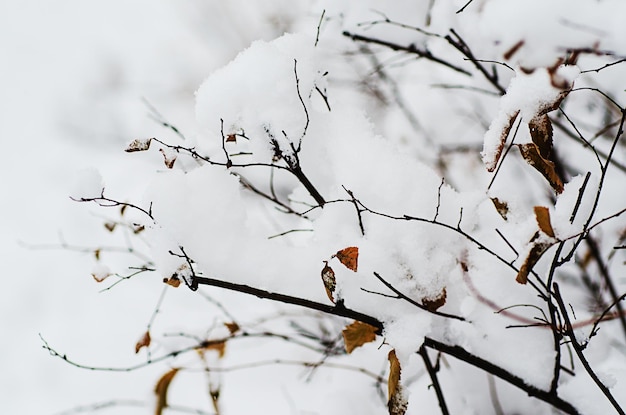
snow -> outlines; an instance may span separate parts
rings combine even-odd
[[[552,75],[547,68],[536,69],[529,75],[517,68],[516,75],[508,86],[506,93],[501,99],[498,113],[491,123],[489,128],[484,137],[484,146],[482,154],[483,160],[490,172],[496,167],[507,136],[502,133],[512,126],[511,120],[519,115],[521,122],[527,123],[537,115],[542,115],[554,109],[554,105],[559,102],[565,92],[572,87],[573,83],[579,72],[578,68],[571,66],[560,66]],[[517,144],[523,144],[523,140],[517,140]]]
[[[222,412],[321,413],[383,413],[386,406],[371,387],[381,382],[349,368],[361,368],[385,378],[388,348],[394,348],[403,366],[403,386],[410,396],[408,413],[437,412],[438,406],[417,351],[425,336],[462,347],[546,391],[551,385],[555,354],[552,333],[547,327],[521,327],[546,316],[546,304],[529,285],[516,284],[513,266],[522,263],[537,227],[533,207],[547,206],[556,238],[570,238],[562,252],[570,250],[592,211],[600,182],[599,165],[590,152],[555,129],[554,144],[566,172],[564,190],[558,196],[522,161],[509,154],[491,185],[477,149],[483,143],[483,162],[495,169],[503,130],[515,113],[522,124],[515,143],[529,142],[526,123],[558,102],[573,85],[598,87],[624,103],[622,65],[595,73],[582,71],[607,64],[625,54],[622,2],[475,0],[460,14],[456,2],[399,2],[382,7],[378,2],[276,1],[260,3],[191,0],[179,3],[134,1],[97,6],[69,0],[59,9],[43,5],[45,19],[29,11],[36,1],[0,12],[0,39],[14,39],[2,64],[2,112],[13,115],[0,125],[2,135],[11,138],[3,170],[3,250],[12,286],[0,300],[6,317],[1,327],[15,337],[2,365],[8,369],[0,384],[7,394],[1,413],[60,412],[79,404],[151,395],[157,379],[172,365],[184,367],[173,384],[170,401],[210,409],[202,366],[194,353],[117,377],[104,373],[79,371],[42,351],[37,333],[77,362],[108,367],[140,365],[147,354],[133,355],[133,345],[151,323],[152,357],[195,344],[189,336],[214,339],[229,335],[222,323],[236,320],[250,333],[269,331],[288,334],[320,347],[299,329],[335,340],[346,322],[209,287],[196,292],[162,285],[163,277],[200,275],[329,304],[320,274],[326,260],[336,273],[338,292],[346,307],[371,315],[384,323],[383,335],[349,355],[326,355],[278,338],[245,337],[229,340],[225,358],[210,362],[225,368],[268,360],[327,362],[320,367],[280,364],[227,371],[211,379],[222,384]],[[507,95],[498,98],[492,85],[476,72],[473,77],[373,45],[357,44],[341,35],[344,30],[423,48],[470,71],[475,71],[443,38],[378,23],[381,13],[392,19],[443,35],[453,26],[480,60],[504,62],[515,70],[495,66]],[[444,355],[439,375],[453,413],[490,413],[490,392],[484,372]],[[607,320],[584,352],[620,402],[626,398],[619,386],[626,377],[619,322]],[[594,91],[571,91],[562,107],[596,148],[607,151],[616,132],[595,136],[618,112]],[[599,277],[595,265],[584,265],[585,242],[573,262],[558,269],[554,276],[580,323],[597,316],[579,276]],[[558,394],[589,414],[611,413],[606,400],[577,363],[575,377],[562,373]],[[626,218],[620,217],[592,229],[611,276],[623,275],[623,254],[617,249]],[[609,166],[592,223],[624,208],[623,179],[618,166]],[[551,413],[550,407],[497,380],[497,392],[505,413]],[[170,144],[193,148],[218,166],[152,142],[150,150],[126,155],[124,145],[136,138],[156,137]],[[439,311],[465,317],[466,322],[437,317],[397,297],[374,273],[413,301],[423,303],[447,295]],[[106,181],[106,195],[145,209],[104,208],[68,200],[101,197]],[[359,248],[359,272],[345,268],[333,254],[351,245]],[[594,48],[598,54],[584,54],[575,65],[554,66],[567,48]],[[328,203],[320,208],[293,169],[295,163]],[[550,249],[534,268],[544,279],[556,249]],[[127,279],[109,278],[97,285],[93,280],[135,272],[140,265],[154,270]],[[186,138],[149,120],[146,115],[177,126]],[[508,204],[506,219],[498,215],[491,197]],[[15,239],[30,247],[66,247],[56,252],[18,248]],[[582,341],[589,337],[589,324],[576,329]],[[223,143],[221,119],[225,135],[235,134],[235,142]],[[591,174],[579,204],[579,194],[588,170]],[[226,168],[227,152],[234,165],[261,165]],[[324,7],[325,13],[316,44],[317,26]],[[101,224],[119,223],[111,233]],[[615,160],[625,161],[619,146]],[[28,400],[34,389],[41,400]],[[137,408],[115,408],[126,414]],[[518,51],[505,57],[521,41]]]
[[[99,171],[94,168],[87,168],[77,172],[70,193],[71,197],[77,200],[84,199],[97,198],[102,196],[105,187],[104,186],[103,179]]]

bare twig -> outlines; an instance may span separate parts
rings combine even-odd
[[[574,332],[564,303],[560,292],[558,283],[553,283],[554,296],[559,306],[562,315],[565,321],[565,335],[570,339],[570,343],[586,371],[612,405],[618,414],[622,415],[626,415],[626,414],[619,404],[615,399],[610,391],[601,381],[591,367],[583,353],[583,346],[578,341]]]

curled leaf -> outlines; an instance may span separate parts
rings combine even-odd
[[[181,282],[181,281],[178,277],[174,276],[170,277],[172,278],[164,278],[163,281],[166,284],[171,286],[175,288],[177,288],[180,286]]]
[[[377,328],[368,324],[357,320],[345,327],[342,332],[347,353],[351,353],[354,349],[359,347],[376,339]]]
[[[539,147],[535,143],[519,144],[518,146],[522,156],[526,162],[543,175],[555,191],[560,194],[564,189],[563,184],[556,171],[554,163],[541,155]]]
[[[547,114],[537,115],[530,120],[528,125],[532,141],[537,146],[539,154],[545,159],[551,160],[553,144],[552,135],[553,137],[553,131],[551,122]]]
[[[358,267],[358,247],[347,247],[337,252],[334,256],[345,266],[352,271],[356,272]]]
[[[125,150],[125,152],[132,152],[145,151],[149,149],[151,142],[152,138],[147,138],[149,139],[136,139],[131,142]]]
[[[321,272],[321,276],[327,295],[331,302],[335,303],[335,300],[333,294],[336,288],[336,281],[335,274],[331,267],[329,266],[327,261],[324,261],[325,265]]]
[[[395,350],[391,350],[388,355],[388,359],[390,363],[390,369],[388,381],[388,409],[390,415],[401,415],[405,414],[408,406],[408,402],[403,394],[403,389],[400,383],[401,373],[401,369],[399,361],[396,355]]]
[[[487,142],[485,144],[485,148],[483,154],[483,160],[486,165],[489,172],[493,172],[496,168],[502,154],[503,149],[509,134],[518,116],[520,111],[518,110],[508,115],[506,122],[496,124],[499,130],[499,137],[493,147],[490,146],[494,151],[488,151]],[[498,130],[494,130],[496,133]]]
[[[516,277],[516,281],[521,284],[526,284],[528,280],[528,276],[537,262],[538,262],[541,257],[555,242],[543,240],[536,238],[534,242],[531,241],[531,246],[529,252],[522,265]],[[536,236],[539,234],[537,232]]]
[[[166,150],[162,148],[159,151],[161,152],[164,158],[164,163],[168,169],[172,169],[177,158],[177,156],[176,152]]]
[[[200,350],[200,351],[204,351],[213,350],[217,352],[219,357],[220,358],[221,358],[225,355],[225,351],[226,341],[224,340],[221,340],[217,341],[207,341]]]
[[[553,238],[555,237],[555,234],[551,224],[549,209],[546,207],[539,206],[535,206],[534,211],[538,225],[541,231],[547,235]]]
[[[433,298],[423,298],[422,303],[429,311],[433,312],[440,308],[446,303],[447,293],[445,287],[441,293],[437,296]]]
[[[173,368],[162,376],[158,381],[155,389],[155,393],[157,396],[157,402],[155,410],[155,415],[162,415],[163,409],[168,406],[167,401],[167,392],[171,382],[179,369]]]
[[[146,331],[138,342],[136,343],[135,348],[135,353],[137,353],[144,347],[149,347],[151,343],[151,337],[149,331]]]
[[[113,232],[117,224],[114,222],[106,222],[104,225],[106,229],[110,232]]]
[[[225,142],[236,142],[236,134],[228,134],[226,137]]]
[[[233,322],[231,323],[224,323],[224,324],[227,328],[229,331],[231,335],[236,333],[240,330],[240,326],[237,323]]]
[[[491,199],[497,211],[504,220],[507,220],[507,216],[509,211],[508,205],[505,201],[501,201],[499,198],[495,197]]]

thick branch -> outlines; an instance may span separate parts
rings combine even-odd
[[[524,391],[529,395],[541,400],[570,415],[581,414],[572,404],[551,393],[527,384],[523,379],[509,372],[504,369],[468,352],[463,348],[459,346],[450,346],[427,337],[426,336],[424,344],[425,346],[457,358],[483,370],[515,386]]]

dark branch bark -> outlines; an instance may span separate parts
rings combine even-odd
[[[579,415],[580,413],[573,405],[554,394],[529,385],[521,378],[494,364],[470,353],[460,346],[451,346],[433,339],[426,337],[423,345],[430,348],[447,354],[487,372],[515,386],[524,391],[529,395],[541,400],[570,415]],[[240,284],[204,277],[195,277],[199,285],[215,286],[256,296],[262,298],[303,307],[324,312],[329,314],[358,320],[369,324],[377,328],[379,334],[383,332],[383,323],[374,317],[347,308],[340,304],[332,306],[300,298],[272,292]]]

